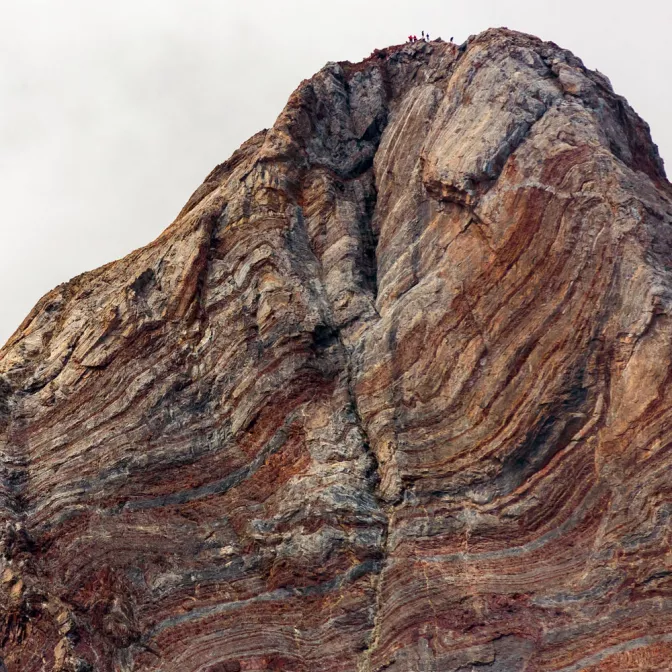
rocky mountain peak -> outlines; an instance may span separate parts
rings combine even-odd
[[[42,299],[0,352],[0,655],[7,672],[178,672],[307,671],[398,672],[664,670],[672,658],[672,572],[670,565],[672,406],[672,190],[647,126],[601,75],[555,44],[502,28],[471,37],[465,44],[419,42],[377,50],[362,63],[330,63],[293,93],[272,129],[260,132],[211,172],[164,234],[143,249],[55,288]]]

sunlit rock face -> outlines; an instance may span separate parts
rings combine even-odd
[[[270,670],[344,672],[549,672],[667,670],[672,662],[672,190],[645,125],[604,78],[555,45],[503,29],[488,31],[462,45],[420,42],[376,52],[362,64],[331,63],[295,91],[273,128],[255,136],[209,175],[161,238],[121,260],[76,278],[45,295],[0,353],[0,608],[2,669],[12,672],[237,672]]]

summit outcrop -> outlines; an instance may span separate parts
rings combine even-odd
[[[209,175],[163,235],[144,248],[48,292],[0,352],[0,668],[10,672],[235,672],[272,670],[342,672],[549,672],[666,670],[672,659],[672,385],[672,189],[647,126],[603,76],[554,43],[499,28],[471,38],[463,45],[424,41],[380,50],[362,63],[330,63],[295,91],[273,127],[256,135]]]

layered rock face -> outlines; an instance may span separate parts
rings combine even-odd
[[[672,533],[672,190],[646,126],[601,75],[555,45],[503,29],[485,32],[464,44],[417,43],[377,52],[363,64],[330,64],[295,91],[274,127],[254,137],[211,173],[164,235],[144,249],[59,287],[44,297],[0,353],[1,654],[6,672],[71,671],[124,672],[353,671],[549,672],[663,670],[672,669]]]

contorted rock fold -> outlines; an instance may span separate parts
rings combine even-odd
[[[421,42],[379,51],[361,64],[331,63],[296,90],[274,127],[255,136],[210,174],[164,234],[141,251],[61,285],[44,297],[0,353],[0,612],[2,669],[12,672],[440,671],[545,672],[665,670],[672,659],[672,192],[647,126],[601,76],[552,43],[502,29],[488,31],[461,45]]]

